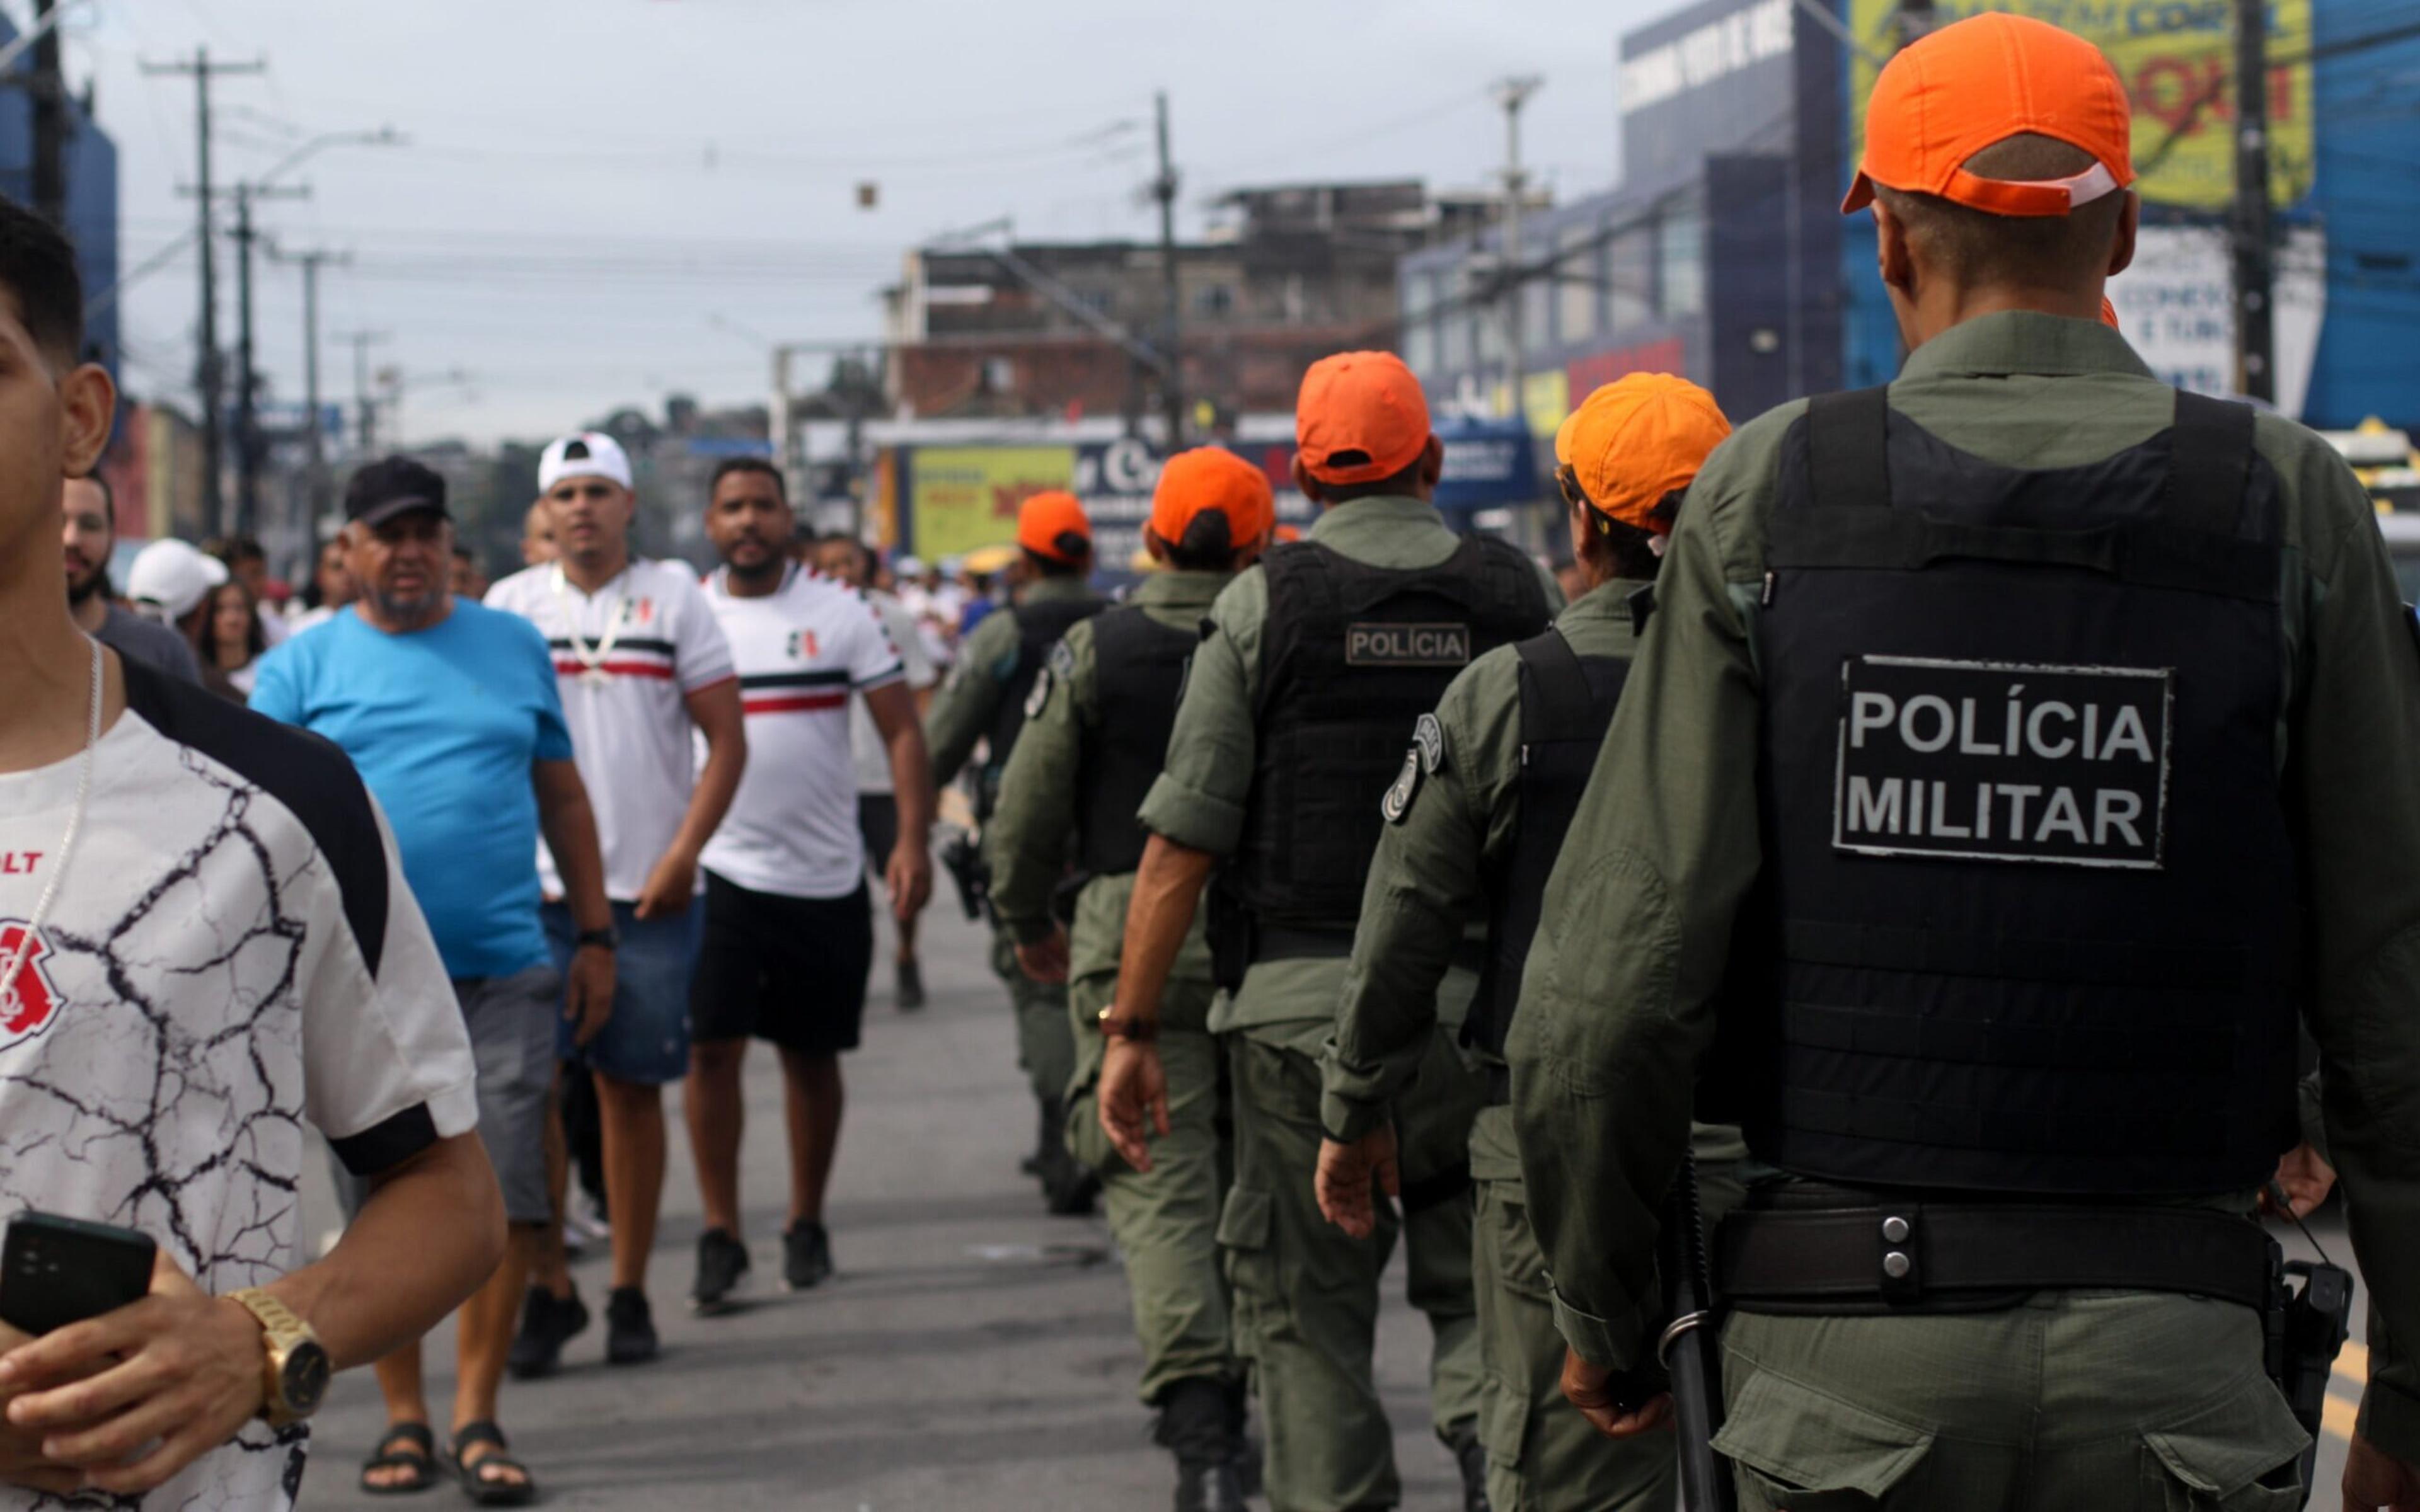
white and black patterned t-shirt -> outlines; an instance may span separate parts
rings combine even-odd
[[[101,740],[82,838],[13,992],[0,995],[0,1215],[29,1208],[144,1230],[215,1294],[268,1282],[294,1267],[306,1120],[323,1133],[351,1170],[375,1174],[476,1123],[473,1063],[455,996],[380,814],[350,764],[334,747],[127,660],[128,709]],[[0,966],[22,939],[73,806],[80,757],[0,778]],[[143,1501],[163,1509],[289,1506],[302,1473],[306,1431],[255,1425]],[[48,1498],[0,1487],[0,1507],[38,1507]]]

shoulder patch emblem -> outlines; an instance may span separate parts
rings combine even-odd
[[[1053,643],[1047,655],[1046,665],[1047,670],[1063,679],[1071,678],[1077,669],[1073,651],[1063,640]]]
[[[1024,705],[1024,714],[1027,719],[1037,719],[1047,704],[1054,686],[1053,670],[1057,659],[1054,655],[1052,665],[1046,665],[1037,674]]]
[[[1432,712],[1420,716],[1417,722],[1414,736],[1414,748],[1423,773],[1428,776],[1435,776],[1444,765],[1445,748],[1441,724]]]
[[[1381,807],[1383,818],[1390,825],[1401,825],[1404,820],[1421,784],[1423,774],[1420,751],[1416,747],[1407,752],[1403,769],[1383,797]]]

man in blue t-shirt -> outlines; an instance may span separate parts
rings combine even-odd
[[[403,868],[451,975],[477,1058],[480,1133],[502,1186],[512,1236],[504,1262],[460,1313],[458,1380],[450,1452],[473,1488],[502,1499],[532,1484],[528,1471],[509,1457],[496,1420],[496,1398],[532,1255],[551,1214],[543,1133],[554,1056],[553,1004],[563,1001],[583,1044],[612,1011],[615,940],[595,821],[575,764],[549,648],[529,621],[449,594],[452,532],[443,477],[412,460],[395,456],[361,469],[348,485],[344,546],[362,597],[311,634],[287,640],[260,660],[253,709],[323,735],[349,754],[392,825]],[[437,1470],[416,1342],[377,1365],[391,1427],[362,1473],[365,1489],[397,1492],[433,1483]],[[540,921],[540,887],[533,859],[541,831],[554,858],[580,936],[561,991]]]

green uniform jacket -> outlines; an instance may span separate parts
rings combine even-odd
[[[1465,930],[1488,918],[1487,876],[1512,850],[1518,819],[1522,740],[1519,665],[1516,648],[1504,645],[1473,661],[1444,691],[1435,713],[1444,748],[1434,773],[1421,776],[1402,818],[1385,827],[1373,863],[1332,1041],[1323,1066],[1323,1125],[1330,1137],[1349,1143],[1385,1122],[1426,1056],[1437,1021],[1436,992]],[[1627,598],[1644,584],[1618,579],[1590,591],[1562,611],[1555,623],[1578,656],[1629,659],[1637,644]]]
[[[1089,620],[1071,627],[1044,674],[1047,681],[1003,772],[989,834],[993,904],[1002,923],[1021,945],[1038,942],[1053,933],[1050,901],[1064,873],[1077,823],[1083,745],[1100,721],[1095,669],[1094,626]],[[1196,631],[1230,574],[1171,571],[1146,577],[1129,601],[1163,625]],[[1118,968],[1119,931],[1089,932],[1070,939],[1086,956],[1069,961],[1074,980]],[[1115,913],[1122,919],[1132,873],[1116,878],[1094,878],[1085,890],[1088,912],[1095,889],[1119,892]]]
[[[1191,670],[1171,743],[1168,764],[1140,810],[1145,828],[1188,848],[1222,856],[1232,854],[1240,837],[1256,765],[1255,711],[1261,676],[1262,631],[1269,611],[1265,573],[1256,565],[1237,577],[1218,597]],[[1381,568],[1414,569],[1435,565],[1458,550],[1460,540],[1430,503],[1408,497],[1368,497],[1328,507],[1311,526],[1307,538],[1355,561]],[[1221,1006],[1211,1028],[1220,1032],[1260,1024],[1326,1018],[1335,1011],[1331,988],[1305,993],[1288,989],[1332,974],[1332,963],[1284,960],[1257,967],[1248,988]],[[1549,607],[1560,607],[1562,595],[1551,577],[1541,570]]]
[[[993,729],[1008,682],[1015,676],[1021,640],[1013,611],[1002,609],[986,616],[962,644],[957,663],[927,713],[925,730],[936,789],[946,787],[966,765],[979,741]],[[1017,603],[1030,604],[1094,596],[1084,579],[1070,577],[1039,579],[1018,594]],[[1007,753],[994,751],[984,776],[984,795],[988,800]]]
[[[1715,454],[1692,486],[1658,583],[1659,607],[1551,884],[1507,1052],[1531,1212],[1557,1285],[1558,1321],[1570,1343],[1592,1361],[1626,1366],[1657,1304],[1652,1286],[1657,1205],[1675,1168],[1738,906],[1761,863],[1757,779],[1760,682],[1751,638],[1784,432],[1805,407],[1792,404],[1746,424]],[[2420,658],[2365,490],[2326,443],[2293,423],[2262,415],[2255,444],[2282,482],[2288,697],[2278,734],[2281,795],[2301,846],[2309,909],[2304,1013],[2321,1047],[2328,1130],[2374,1306],[2364,1430],[2387,1452],[2420,1459],[2420,1362],[2396,1353],[2388,1335],[2420,1338]],[[1968,321],[1916,350],[1889,392],[1892,408],[1947,442],[1999,465],[2046,469],[2084,465],[2142,442],[2171,424],[2174,399],[2116,332],[2093,323],[2006,312]]]

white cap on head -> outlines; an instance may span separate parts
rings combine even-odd
[[[192,612],[210,592],[229,579],[226,565],[185,542],[172,538],[157,540],[143,548],[134,557],[129,570],[126,592],[129,600],[156,607],[172,622]]]
[[[584,432],[554,440],[543,451],[538,469],[538,490],[546,494],[564,479],[589,476],[602,477],[627,489],[634,487],[630,465],[624,450],[612,437],[597,432]]]
[[[912,555],[899,557],[892,564],[892,569],[895,575],[904,578],[920,578],[925,574],[925,566],[922,560]]]

